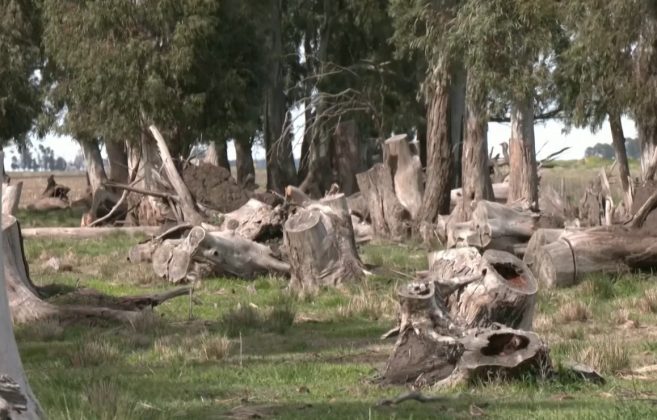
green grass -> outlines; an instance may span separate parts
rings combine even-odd
[[[326,290],[315,296],[296,300],[285,291],[286,280],[269,276],[250,281],[222,278],[204,280],[194,293],[193,320],[188,320],[189,298],[171,300],[135,326],[90,324],[62,325],[52,321],[16,328],[23,361],[33,389],[51,419],[107,419],[242,418],[255,417],[295,419],[319,418],[378,419],[471,418],[482,411],[488,418],[511,419],[610,418],[655,418],[657,377],[634,379],[623,376],[629,369],[657,363],[657,332],[654,327],[657,316],[646,304],[639,304],[654,286],[654,278],[642,274],[617,277],[594,276],[572,289],[539,292],[537,317],[544,317],[539,331],[550,344],[552,357],[556,364],[576,359],[597,365],[609,381],[600,387],[560,375],[556,379],[484,384],[468,389],[440,391],[446,400],[424,404],[409,402],[393,407],[379,407],[376,402],[407,391],[401,387],[381,387],[373,381],[384,365],[393,343],[380,341],[378,337],[396,323],[395,286],[415,270],[426,268],[426,251],[412,246],[370,245],[361,249],[366,263],[386,266],[363,285],[342,290]],[[33,279],[39,285],[54,284],[94,288],[112,295],[141,294],[170,287],[154,277],[148,264],[127,265],[124,255],[137,239],[114,235],[101,241],[26,240],[26,251]],[[586,320],[558,321],[563,306],[575,301],[583,302],[591,312]],[[53,273],[42,263],[55,256],[74,266],[74,272]],[[627,317],[639,319],[641,328],[625,329],[612,314],[620,310],[628,310]]]
[[[55,209],[47,211],[42,211],[23,209],[19,209],[16,214],[16,218],[20,221],[21,227],[25,228],[38,227],[79,227],[80,225],[83,209],[79,208],[67,208],[63,209]]]

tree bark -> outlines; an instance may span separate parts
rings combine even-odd
[[[422,180],[422,170],[419,158],[411,148],[406,134],[394,136],[386,140],[384,144],[384,164],[391,173],[393,180],[395,194],[401,204],[411,214],[411,219],[415,220],[422,204],[423,189]]]
[[[418,214],[418,220],[434,224],[440,214],[449,214],[450,202],[452,163],[452,159],[450,139],[449,100],[448,80],[444,76],[440,80],[436,81],[430,94],[427,121],[427,161],[425,190],[421,208]]]
[[[110,166],[109,171],[109,179],[114,182],[121,183],[128,183],[129,179],[129,173],[128,156],[125,143],[123,142],[107,141],[105,144],[106,149]]]
[[[227,147],[226,140],[225,139],[221,140],[215,140],[210,142],[208,146],[204,160],[204,162],[208,163],[212,165],[221,167],[230,171],[230,165],[227,152]]]
[[[252,155],[252,142],[247,136],[240,136],[234,140],[236,155],[236,170],[237,182],[247,188],[252,188],[256,186],[255,177],[255,168]]]
[[[465,168],[462,165],[465,131],[465,123],[467,111],[466,107],[468,92],[467,71],[462,63],[457,63],[452,67],[451,74],[451,80],[449,90],[449,122],[450,126],[449,131],[451,149],[453,156],[454,167],[452,171],[453,177],[453,183],[451,188],[460,188],[463,184],[464,173]]]
[[[9,215],[14,215],[18,209],[19,204],[22,190],[23,183],[22,181],[17,183],[9,185],[10,184],[2,184],[2,213]]]
[[[528,95],[512,104],[511,115],[511,132],[509,161],[510,165],[510,184],[508,201],[511,203],[522,200],[529,204],[530,208],[537,211],[539,207],[537,163],[535,153],[534,118],[533,97]]]
[[[93,195],[97,191],[102,188],[107,179],[99,146],[97,141],[93,139],[84,139],[79,141],[82,147],[85,158],[85,163]]]
[[[472,212],[471,204],[473,200],[494,200],[494,196],[488,161],[486,103],[484,94],[475,90],[478,88],[471,82],[468,86],[468,92],[466,110],[466,127],[463,148],[462,166],[463,170],[462,174],[463,196],[461,202],[460,222],[469,220]]]
[[[623,131],[620,113],[609,113],[609,120],[612,136],[612,141],[615,152],[616,160],[618,165],[619,175],[623,192],[623,200],[627,209],[631,209],[632,207],[631,179],[625,143],[625,137]]]
[[[340,187],[340,191],[346,195],[350,195],[358,191],[356,179],[356,174],[360,173],[364,169],[361,159],[360,142],[358,128],[354,120],[340,121],[334,131],[332,144],[334,149],[330,155],[335,159],[331,166],[337,170],[337,181]]]
[[[289,134],[284,133],[284,125],[287,113],[285,96],[284,55],[282,33],[282,20],[284,4],[282,0],[270,0],[271,30],[269,41],[270,60],[269,67],[269,79],[266,91],[265,134],[264,132],[267,166],[267,189],[281,193],[287,185],[295,185],[296,171],[292,153],[291,138]]]

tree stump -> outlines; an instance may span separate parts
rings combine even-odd
[[[657,243],[654,236],[644,231],[617,226],[611,227],[600,227],[588,230],[565,233],[556,241],[540,247],[533,255],[533,270],[540,283],[549,288],[574,286],[589,273],[620,273],[632,270],[653,270],[657,265]]]
[[[432,282],[420,282],[414,281],[398,289],[398,298],[400,305],[400,316],[399,335],[394,348],[383,373],[382,382],[388,384],[410,384],[417,387],[426,386],[452,386],[477,380],[518,377],[528,373],[544,374],[551,369],[547,348],[537,335],[530,332],[508,328],[464,329],[457,321],[452,319],[441,304],[444,298],[437,295],[437,289]]]
[[[488,327],[494,324],[501,324],[516,329],[531,330],[536,294],[538,289],[536,280],[525,264],[515,256],[503,251],[492,250],[486,251],[482,257],[475,248],[461,248],[431,253],[429,259],[429,272],[436,283],[437,289],[446,300],[452,319],[464,328]]]
[[[418,155],[412,151],[406,134],[392,136],[384,142],[384,162],[391,172],[394,183],[394,191],[401,205],[409,212],[412,219],[415,220],[417,216],[422,202],[423,188],[423,181],[422,166]]]
[[[10,184],[2,183],[2,214],[14,215],[18,209],[19,204],[22,190],[23,182],[19,182],[14,184]]]
[[[381,238],[386,238],[394,240],[401,240],[408,236],[410,229],[409,223],[411,219],[411,215],[399,201],[395,193],[392,177],[387,167],[382,164],[377,164],[365,172],[357,175],[357,182],[362,195],[367,203],[372,224],[373,231],[375,236]]]
[[[291,278],[290,287],[301,293],[312,293],[322,287],[329,286],[336,286],[342,283],[361,279],[364,275],[363,266],[357,253],[353,228],[344,196],[340,194],[336,196],[330,196],[320,201],[299,209],[294,215],[290,216],[285,224],[285,243],[289,258]]]

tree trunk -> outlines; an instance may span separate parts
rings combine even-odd
[[[565,229],[551,228],[540,228],[534,233],[527,244],[523,258],[523,261],[533,272],[535,263],[535,258],[541,248],[546,245],[557,241],[563,234],[567,232]]]
[[[620,114],[616,113],[609,113],[609,120],[612,136],[612,141],[615,152],[616,160],[618,164],[619,175],[623,192],[623,199],[627,210],[632,208],[631,178],[625,144],[625,137],[623,131]]]
[[[418,125],[416,133],[418,144],[419,154],[422,168],[426,168],[427,164],[427,126],[426,121],[424,121]],[[425,112],[425,119],[426,117],[426,110]]]
[[[474,90],[478,89],[472,82],[468,86],[468,92],[466,112],[466,122],[465,137],[463,148],[462,166],[463,170],[462,174],[463,196],[461,202],[460,222],[469,220],[472,212],[471,204],[473,200],[494,200],[493,190],[488,162],[486,103],[485,94]]]
[[[4,153],[3,148],[4,147],[0,146],[0,183],[7,183],[9,178],[6,173],[5,171],[4,160]]]
[[[538,198],[538,183],[537,166],[535,152],[534,119],[533,97],[528,94],[525,98],[512,104],[511,117],[511,132],[509,161],[510,165],[510,184],[508,202],[512,203],[521,200],[525,201],[533,210],[537,211],[539,207]]]
[[[290,287],[301,295],[314,293],[323,287],[334,287],[344,283],[360,280],[364,277],[363,265],[357,253],[353,228],[347,205],[346,199],[342,193],[334,196],[329,196],[317,203],[310,204],[290,217],[285,224],[285,243],[289,254],[291,278]]]
[[[411,215],[411,219],[416,220],[419,211],[422,204],[423,187],[422,182],[422,170],[419,158],[411,148],[406,135],[402,134],[387,139],[384,144],[384,163],[390,172],[393,178],[394,188],[395,194],[401,204]]]
[[[418,214],[418,220],[424,221],[428,223],[435,223],[440,214],[449,214],[450,202],[452,163],[452,159],[450,139],[449,96],[448,81],[444,77],[436,82],[430,95],[430,102],[427,112],[427,157],[426,182],[422,205]]]
[[[451,150],[453,157],[454,167],[452,171],[453,177],[453,183],[451,188],[460,188],[463,184],[464,173],[465,168],[462,167],[462,160],[464,144],[464,129],[467,111],[466,109],[467,85],[467,71],[462,63],[458,63],[452,67],[449,91],[449,122],[450,126],[449,131]]]
[[[21,193],[22,191],[23,181],[11,185],[2,183],[2,213],[8,215],[13,215],[17,212],[20,201]]]
[[[281,193],[287,185],[295,185],[296,171],[293,158],[290,133],[285,133],[285,121],[287,113],[285,93],[284,56],[282,33],[283,27],[282,17],[284,12],[282,0],[270,0],[271,30],[269,41],[270,60],[269,67],[270,72],[268,85],[266,91],[265,134],[264,132],[267,166],[267,189]]]
[[[358,191],[356,179],[356,175],[364,170],[361,160],[360,141],[357,124],[352,120],[339,122],[334,132],[332,141],[333,149],[331,155],[334,159],[332,167],[337,169],[337,181],[340,187],[340,191],[346,195],[350,195]]]
[[[79,140],[84,153],[87,172],[91,186],[92,192],[93,194],[100,189],[107,180],[107,177],[104,168],[99,146],[97,141],[93,139]]]
[[[250,189],[256,187],[255,176],[255,169],[252,154],[252,144],[250,139],[244,136],[240,136],[234,140],[236,155],[236,170],[237,182],[245,187]]]
[[[548,288],[565,287],[576,284],[590,273],[620,273],[630,270],[653,270],[657,265],[657,248],[653,235],[639,230],[615,226],[613,227],[601,227],[579,232],[565,233],[556,241],[540,247],[532,258],[534,262],[533,270],[541,284]]]
[[[0,257],[0,418],[7,419],[37,419],[44,418],[44,414],[29,385],[23,368],[14,335],[8,296],[11,285],[6,284],[6,272],[12,268],[4,262],[12,256],[6,254],[7,251],[4,226],[8,223],[5,219],[7,215],[2,215],[1,222],[3,227],[0,231],[0,241],[3,251]]]
[[[212,165],[221,167],[230,171],[230,165],[227,152],[227,146],[225,138],[224,140],[215,140],[210,142],[208,146],[204,160],[204,162]]]
[[[410,220],[410,214],[400,203],[395,193],[393,181],[389,168],[380,163],[375,165],[367,171],[357,175],[357,180],[361,193],[367,204],[372,224],[374,235],[380,238],[386,238],[398,241],[404,239],[407,235],[408,230],[406,225]]]
[[[397,329],[399,336],[383,374],[383,382],[389,384],[410,384],[416,387],[428,386],[439,387],[467,384],[480,380],[486,381],[492,378],[509,379],[523,376],[528,374],[543,375],[551,371],[551,364],[546,346],[535,333],[507,328],[463,330],[463,326],[451,318],[443,304],[444,298],[432,282],[422,282],[414,281],[398,290],[398,298],[400,305],[400,324]]]
[[[503,204],[507,203],[508,199],[508,194],[509,186],[508,182],[501,182],[492,184],[492,189],[494,198],[497,203]],[[463,189],[461,188],[451,190],[450,195],[450,209],[453,210],[456,206],[460,204],[463,198]]]
[[[308,175],[308,171],[310,158],[310,149],[312,141],[312,131],[307,128],[312,127],[314,115],[312,111],[310,98],[306,98],[304,102],[305,124],[304,132],[302,141],[298,172],[298,177],[299,183],[303,182]]]
[[[105,144],[106,149],[110,166],[109,171],[109,179],[114,182],[127,184],[129,180],[129,173],[128,156],[125,143],[121,142],[108,141]]]

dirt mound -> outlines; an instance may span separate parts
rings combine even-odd
[[[198,166],[192,165],[188,166],[183,172],[183,180],[196,200],[206,207],[225,213],[233,211],[239,208],[247,202],[249,198],[246,191],[240,186],[236,182],[229,171],[223,168],[208,164],[203,163]]]

